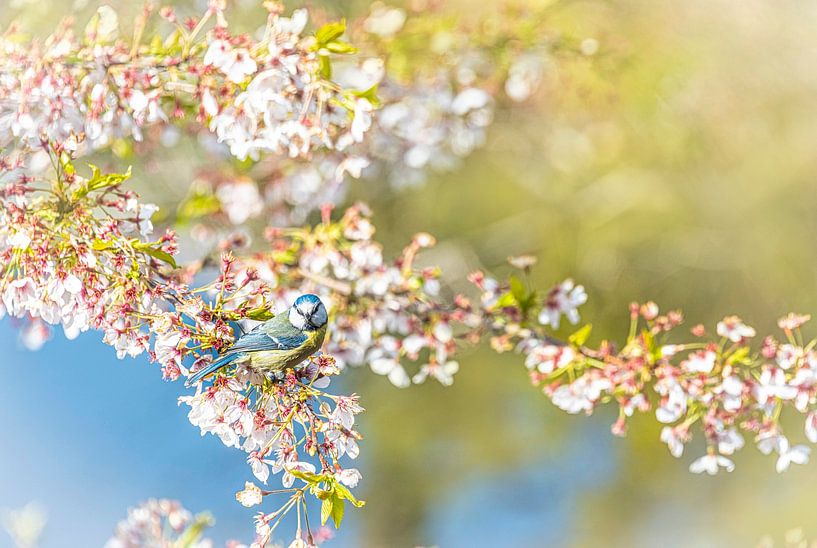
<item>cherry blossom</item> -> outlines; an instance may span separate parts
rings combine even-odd
[[[690,355],[688,359],[681,364],[688,372],[709,374],[712,370],[715,364],[716,354],[714,351],[708,350],[706,351],[701,351]]]
[[[805,464],[808,462],[811,449],[803,445],[790,446],[788,438],[781,436],[778,441],[778,445],[777,449],[779,456],[776,465],[777,472],[780,473],[788,469],[791,464]]]
[[[438,380],[443,386],[449,386],[453,384],[455,375],[459,369],[459,364],[455,361],[449,361],[442,364],[434,362],[422,365],[419,372],[412,377],[412,381],[416,384],[422,383],[430,376]]]
[[[313,47],[313,38],[302,34],[307,18],[306,10],[298,10],[291,19],[281,16],[276,9],[269,11],[262,39],[255,41],[244,35],[232,35],[227,31],[224,12],[213,2],[191,32],[183,31],[184,39],[165,41],[169,45],[159,53],[148,43],[132,45],[114,37],[109,40],[96,33],[82,37],[65,26],[46,41],[60,48],[27,47],[3,37],[0,67],[6,77],[0,80],[0,96],[9,107],[0,118],[0,144],[18,143],[20,151],[28,154],[44,134],[47,139],[64,142],[70,152],[83,153],[110,146],[117,138],[130,137],[140,142],[148,125],[203,122],[239,158],[263,152],[301,158],[320,148],[337,149],[337,140],[350,138],[358,142],[371,124],[370,115],[363,107],[348,106],[351,116],[339,115],[347,106],[346,92],[322,76],[318,52]],[[152,9],[146,9],[138,23],[147,29],[154,18]],[[98,16],[116,23],[116,14],[111,8],[102,7]],[[156,34],[160,43],[168,38]],[[242,87],[252,77],[246,91]],[[208,30],[208,21],[216,21]]]
[[[105,548],[133,548],[147,546],[171,546],[184,539],[185,545],[195,548],[206,548],[212,546],[211,540],[200,537],[203,529],[214,524],[210,514],[204,513],[194,516],[177,501],[165,499],[151,499],[138,506],[129,509],[127,518],[117,524],[114,534],[105,544]]]
[[[687,439],[686,430],[679,431],[677,428],[666,426],[662,428],[660,439],[667,444],[671,454],[678,459],[682,456]]]
[[[754,329],[742,323],[742,321],[736,316],[730,316],[718,323],[717,328],[718,335],[725,337],[733,342],[739,342],[745,338],[755,337],[756,333]]]
[[[712,475],[716,475],[721,467],[728,472],[732,472],[734,469],[734,463],[729,459],[723,456],[714,454],[707,454],[695,460],[689,467],[690,472],[698,474],[705,473]]]
[[[805,432],[806,436],[811,443],[817,443],[817,412],[812,411],[807,415],[805,425]]]
[[[545,304],[539,314],[538,319],[541,324],[546,326],[550,326],[554,329],[558,329],[560,324],[560,319],[562,315],[566,316],[570,323],[575,325],[579,321],[578,308],[587,301],[587,296],[582,285],[575,286],[573,280],[566,280],[548,293]]]

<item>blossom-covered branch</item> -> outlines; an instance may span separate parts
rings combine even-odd
[[[657,421],[665,425],[660,435],[674,457],[680,457],[697,430],[706,443],[706,454],[690,464],[690,472],[715,474],[722,468],[730,472],[735,468],[730,456],[745,445],[745,436],[750,436],[763,454],[777,453],[776,470],[783,473],[792,464],[806,464],[811,448],[793,443],[784,433],[781,419],[784,409],[802,416],[805,438],[817,444],[817,339],[805,340],[800,329],[811,317],[792,313],[778,321],[783,337],[765,336],[757,349],[750,346],[757,333],[735,316],[725,317],[711,332],[702,325],[692,327],[690,336],[677,336],[683,317],[679,310],[661,314],[656,303],[631,304],[629,336],[621,347],[604,340],[596,347],[586,346],[591,326],[580,327],[566,342],[552,339],[547,328],[557,328],[563,312],[574,325],[579,320],[576,308],[587,300],[583,288],[568,281],[545,294],[529,289],[517,276],[502,284],[477,272],[471,279],[483,290],[482,301],[485,314],[493,318],[491,344],[498,352],[515,349],[523,354],[531,379],[557,407],[567,412],[592,414],[599,405],[611,403],[618,407],[619,417],[612,427],[613,434],[625,436],[628,418],[637,412],[654,412]]]
[[[267,1],[268,19],[258,38],[230,31],[222,3],[213,0],[202,18],[184,17],[171,9],[146,9],[135,23],[132,37],[123,40],[115,10],[104,5],[82,33],[66,25],[42,42],[27,43],[14,27],[5,32],[0,68],[8,77],[0,83],[0,98],[6,107],[0,121],[0,143],[22,150],[45,135],[50,140],[73,142],[80,153],[111,147],[120,152],[129,149],[128,140],[146,141],[140,151],[178,141],[178,124],[213,151],[211,134],[221,143],[225,161],[208,167],[202,184],[192,188],[178,210],[185,221],[224,212],[227,227],[273,213],[278,225],[299,222],[323,204],[343,200],[348,177],[387,179],[399,186],[421,183],[429,170],[449,169],[483,143],[501,90],[514,101],[526,100],[544,80],[551,64],[584,55],[569,39],[548,30],[548,9],[509,10],[495,26],[496,14],[467,19],[452,27],[449,12],[441,8],[417,13],[377,5],[368,16],[348,23],[329,23],[307,34],[307,10],[300,9],[285,17],[282,5]],[[419,63],[406,63],[420,37],[419,43],[441,44]],[[41,155],[24,156],[27,173],[38,172],[48,164]],[[230,164],[228,157],[253,161]]]
[[[248,309],[244,293],[250,278],[236,286],[230,256],[225,256],[220,276],[214,282],[191,289],[174,279],[176,243],[172,232],[155,241],[145,239],[151,231],[150,217],[155,208],[139,204],[137,196],[121,187],[128,175],[103,174],[91,165],[88,177],[75,170],[71,152],[59,144],[42,144],[54,167],[53,179],[21,177],[3,189],[0,216],[4,242],[0,250],[5,268],[0,278],[1,314],[30,320],[25,336],[30,342],[50,324],[61,324],[69,339],[90,328],[101,332],[120,358],[145,353],[162,365],[165,377],[173,379],[202,367],[235,339],[233,322],[271,318],[270,305]],[[341,457],[357,458],[360,435],[354,429],[355,415],[363,411],[356,396],[335,396],[324,391],[331,376],[339,372],[328,354],[277,379],[262,377],[240,368],[218,377],[213,385],[179,401],[190,406],[189,419],[205,433],[214,433],[227,445],[248,453],[247,461],[255,477],[265,484],[271,471],[282,474],[283,489],[265,494],[290,493],[290,499],[278,511],[259,516],[259,547],[264,545],[276,523],[294,507],[299,516],[307,494],[319,497],[328,508],[323,523],[331,516],[340,526],[345,501],[361,506],[348,489],[360,481],[358,469],[342,467]],[[270,290],[255,286],[259,295]],[[301,487],[293,488],[296,477]]]
[[[256,40],[245,34],[230,33],[221,1],[213,0],[202,17],[180,20],[171,8],[163,8],[157,15],[149,5],[135,23],[133,38],[121,39],[116,11],[104,5],[80,35],[66,24],[42,42],[22,43],[15,27],[8,29],[0,42],[0,101],[4,106],[0,122],[0,145],[23,151],[31,144],[36,152],[40,139],[71,143],[81,152],[107,147],[120,138],[142,140],[145,126],[172,122],[197,123],[213,132],[239,158],[258,157],[261,152],[304,159],[317,149],[339,150],[361,139],[368,122],[354,117],[354,111],[364,112],[369,100],[358,97],[329,80],[330,54],[351,54],[355,48],[340,39],[343,24],[329,24],[312,35],[302,34],[308,18],[305,9],[285,18],[278,3],[267,3],[268,15],[262,38]],[[31,159],[28,168],[36,167],[37,159]]]
[[[485,143],[497,104],[523,102],[530,98],[560,65],[575,62],[595,53],[598,46],[582,47],[569,37],[550,31],[549,9],[531,8],[499,14],[489,11],[477,17],[457,17],[454,25],[450,11],[440,6],[415,12],[377,4],[366,17],[349,21],[347,33],[360,52],[357,56],[340,58],[333,65],[332,78],[346,89],[358,90],[358,97],[367,99],[376,110],[369,113],[367,104],[359,101],[355,119],[372,121],[365,137],[342,151],[322,149],[307,163],[279,158],[263,159],[254,165],[228,166],[202,174],[201,184],[191,191],[180,209],[185,220],[206,218],[209,227],[214,213],[223,212],[226,227],[245,224],[247,220],[272,215],[277,225],[299,223],[325,203],[338,203],[345,198],[349,178],[361,177],[371,184],[389,183],[398,188],[421,185],[432,172],[449,171]],[[200,237],[213,231],[199,231]],[[419,43],[426,49],[416,51]]]
[[[229,322],[266,320],[270,310],[281,310],[301,291],[315,291],[325,300],[332,314],[332,327],[325,350],[338,361],[326,370],[365,363],[401,388],[431,377],[449,385],[460,365],[453,359],[460,341],[475,341],[487,335],[496,351],[517,350],[523,353],[532,378],[559,407],[570,413],[592,412],[598,404],[611,401],[619,405],[620,417],[612,430],[623,435],[627,418],[637,411],[655,410],[657,420],[667,425],[661,437],[679,457],[695,426],[702,429],[709,451],[691,467],[696,471],[733,467],[727,457],[744,445],[743,432],[753,434],[762,452],[778,451],[778,469],[807,460],[808,448],[791,445],[778,422],[784,406],[805,414],[808,439],[817,440],[813,404],[816,398],[814,343],[803,342],[798,329],[807,317],[792,316],[780,323],[787,339],[766,338],[760,352],[751,353],[748,344],[755,332],[733,317],[725,319],[715,330],[720,339],[708,339],[703,327],[695,327],[693,341],[670,341],[682,320],[680,312],[660,316],[654,304],[632,307],[630,336],[620,350],[605,342],[595,349],[587,348],[588,326],[563,343],[552,338],[563,317],[578,323],[578,309],[587,299],[583,288],[567,281],[542,294],[529,289],[519,276],[503,284],[477,273],[471,278],[482,291],[478,306],[462,295],[448,302],[440,297],[439,269],[414,267],[417,253],[434,242],[428,234],[419,234],[392,263],[384,260],[381,246],[372,239],[374,230],[363,205],[350,208],[336,223],[327,208],[323,222],[313,228],[268,230],[269,251],[246,257],[221,256],[219,278],[191,292],[185,284],[206,272],[207,259],[174,272],[169,268],[175,244],[171,234],[154,244],[124,237],[148,221],[137,214],[130,218],[96,221],[89,206],[66,205],[59,193],[127,212],[128,198],[119,187],[122,177],[97,174],[84,181],[63,161],[71,182],[55,185],[51,199],[30,198],[32,183],[20,183],[6,204],[6,215],[16,228],[7,234],[8,269],[2,285],[5,307],[14,316],[30,315],[38,322],[62,323],[69,333],[91,327],[102,329],[121,357],[148,349],[151,333],[157,334],[151,356],[161,364],[166,378],[174,379],[189,373],[184,359],[195,359],[194,370],[211,358],[208,349],[223,350],[234,338]],[[251,404],[249,374],[239,370],[215,384],[208,394],[225,390],[224,405],[206,411],[202,429],[218,433],[226,443],[252,452],[264,447],[245,442],[235,420],[222,421],[227,408],[238,401]],[[338,434],[335,450],[342,456],[350,443],[356,449],[356,435],[347,424]],[[291,413],[290,394],[280,393],[283,402],[275,406],[279,419]],[[77,223],[81,230],[54,239],[55,229]],[[60,256],[72,269],[55,269],[44,257]],[[297,388],[315,379],[315,372],[302,371],[309,377],[287,381]],[[157,307],[155,300],[174,303],[172,313]],[[524,269],[531,267],[528,258],[516,258],[515,263]],[[210,401],[201,395],[185,402],[198,405]],[[404,367],[419,361],[421,365],[409,376]],[[259,463],[254,462],[258,477],[266,477]],[[163,277],[162,284],[145,282]],[[35,209],[48,206],[48,213]]]

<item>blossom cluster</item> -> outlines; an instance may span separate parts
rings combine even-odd
[[[452,383],[459,364],[451,358],[456,351],[455,329],[477,319],[469,313],[469,305],[463,300],[452,306],[439,296],[441,285],[439,268],[415,266],[417,256],[423,249],[434,245],[434,238],[424,233],[417,234],[396,258],[387,260],[380,244],[373,239],[374,228],[365,205],[358,204],[347,209],[337,221],[332,221],[327,208],[323,222],[315,226],[296,229],[268,229],[267,234],[269,251],[230,259],[230,268],[224,268],[221,282],[236,288],[236,298],[225,304],[226,309],[236,305],[239,316],[255,309],[283,310],[300,292],[311,292],[320,296],[330,312],[330,325],[324,350],[334,358],[339,369],[368,364],[375,373],[387,376],[394,385],[403,387],[422,382],[430,375],[446,385]],[[411,376],[406,370],[407,362],[420,362],[419,366]],[[190,277],[197,275],[199,270],[191,269],[185,273]]]
[[[65,25],[41,43],[21,43],[13,27],[0,39],[0,99],[4,106],[0,122],[0,145],[24,151],[31,145],[36,153],[40,139],[69,143],[81,153],[110,146],[119,138],[142,140],[145,126],[175,123],[195,124],[212,132],[237,158],[258,157],[261,152],[293,158],[306,158],[315,150],[326,148],[339,151],[360,140],[368,125],[369,100],[356,97],[328,79],[329,53],[351,53],[355,49],[339,39],[344,26],[330,23],[312,35],[305,34],[307,11],[299,10],[284,18],[281,7],[270,2],[262,39],[229,32],[221,3],[213,0],[202,17],[181,19],[170,7],[157,12],[148,5],[136,23],[133,41],[120,38],[116,11],[103,5],[82,34]],[[27,168],[37,167],[37,159],[30,159]]]
[[[363,53],[369,52],[384,62],[339,63],[339,80],[351,87],[362,87],[371,82],[378,83],[378,98],[382,107],[375,118],[371,136],[360,145],[371,164],[363,174],[365,178],[386,179],[398,187],[421,185],[432,171],[448,171],[485,142],[487,129],[493,120],[495,103],[503,98],[518,102],[528,99],[538,89],[552,46],[544,15],[538,12],[504,13],[502,19],[505,26],[498,28],[496,14],[489,9],[474,17],[458,15],[453,26],[448,11],[441,6],[421,10],[396,8],[375,3],[366,18],[354,26],[352,37]],[[534,21],[538,30],[526,36],[518,30]],[[417,55],[417,44],[423,44],[423,55]],[[520,93],[524,84],[528,93]],[[527,65],[530,70],[518,70]]]
[[[361,410],[354,399],[329,398],[329,405],[314,385],[347,366],[366,364],[401,388],[433,377],[445,385],[453,383],[457,340],[473,341],[488,333],[496,351],[515,349],[523,353],[532,379],[558,407],[570,413],[592,412],[598,404],[615,400],[621,413],[612,430],[623,435],[627,418],[637,411],[655,410],[656,419],[666,425],[661,437],[678,457],[698,424],[707,442],[707,454],[691,465],[691,471],[712,473],[733,466],[728,457],[744,445],[744,435],[751,432],[760,451],[778,453],[777,470],[808,460],[808,447],[791,444],[778,421],[784,406],[804,414],[806,437],[817,441],[817,379],[813,343],[803,343],[799,329],[808,317],[792,315],[780,322],[787,339],[765,338],[760,352],[752,355],[748,342],[756,332],[735,317],[727,317],[715,328],[720,340],[709,339],[703,326],[693,328],[693,342],[664,343],[683,321],[678,311],[661,316],[653,303],[632,307],[630,337],[619,351],[606,341],[596,350],[584,346],[590,331],[585,326],[563,343],[549,335],[565,320],[577,324],[579,308],[588,298],[583,288],[568,280],[543,293],[532,290],[517,276],[502,284],[477,272],[471,279],[482,291],[478,305],[459,295],[450,304],[440,297],[439,269],[414,267],[418,252],[434,243],[432,236],[419,233],[393,262],[385,262],[365,206],[354,206],[334,223],[327,208],[322,223],[313,228],[268,230],[269,251],[240,258],[224,253],[217,279],[191,291],[186,283],[204,272],[202,262],[174,272],[175,241],[170,233],[155,243],[125,236],[130,233],[149,233],[149,209],[120,187],[124,177],[93,172],[89,179],[78,176],[63,150],[50,145],[50,153],[59,170],[50,194],[34,180],[7,187],[4,205],[7,268],[1,285],[5,313],[39,322],[61,323],[69,334],[92,327],[102,330],[120,357],[148,351],[170,380],[191,374],[236,338],[232,322],[258,322],[285,308],[298,292],[313,291],[322,296],[331,312],[333,327],[325,349],[332,357],[271,384],[239,368],[218,376],[212,387],[182,401],[191,406],[190,420],[204,431],[218,435],[226,445],[244,449],[257,479],[266,481],[270,465],[290,487],[294,471],[335,478],[348,472],[336,463],[341,456],[357,456],[354,414]],[[301,449],[321,462],[321,470],[300,460],[292,420],[312,430]],[[532,261],[525,257],[513,259],[516,265],[528,270]],[[411,377],[404,367],[409,361],[422,363]],[[356,411],[338,421],[339,410],[348,405]],[[359,475],[353,468],[344,484],[356,483]],[[107,213],[100,220],[96,207]]]
[[[168,233],[157,241],[146,240],[152,230],[150,219],[156,207],[140,204],[136,195],[122,187],[125,175],[103,174],[92,166],[88,178],[77,173],[70,153],[56,143],[42,144],[56,169],[51,181],[23,176],[3,189],[0,212],[3,230],[0,250],[5,266],[0,282],[0,313],[31,322],[23,330],[23,338],[33,348],[45,341],[31,332],[47,333],[47,324],[61,325],[69,338],[91,328],[103,332],[103,341],[114,347],[119,358],[146,353],[161,365],[164,377],[173,380],[196,371],[236,339],[234,321],[255,322],[271,318],[270,302],[256,308],[247,307],[252,298],[246,295],[250,276],[235,286],[230,254],[224,256],[220,275],[214,282],[192,289],[177,280],[175,235]],[[302,499],[306,488],[339,494],[329,499],[339,526],[344,500],[360,505],[347,489],[361,480],[358,470],[340,466],[340,457],[356,458],[360,436],[354,429],[355,415],[363,410],[355,396],[332,396],[322,390],[337,371],[333,358],[324,355],[311,366],[290,372],[284,379],[268,379],[240,369],[218,377],[206,390],[200,385],[196,396],[183,396],[179,401],[192,407],[188,418],[205,433],[215,433],[226,445],[246,450],[251,471],[264,483],[271,472],[283,472],[283,486],[291,488],[297,476],[306,487],[291,490]],[[251,290],[263,296],[270,289],[256,286]],[[307,462],[312,457],[319,466]]]
[[[521,13],[500,29],[469,40],[474,28],[495,28],[483,20],[450,29],[448,12],[439,9],[423,14],[377,5],[367,17],[349,24],[329,23],[307,34],[307,10],[299,9],[286,18],[279,4],[269,1],[266,25],[255,36],[230,32],[222,4],[213,0],[202,18],[184,18],[171,9],[146,8],[136,22],[132,41],[121,38],[116,11],[104,5],[82,33],[66,25],[42,42],[26,43],[12,26],[0,41],[0,99],[6,107],[0,119],[0,144],[14,147],[27,174],[38,173],[49,164],[36,147],[41,138],[64,143],[81,154],[134,140],[157,143],[172,144],[178,140],[178,124],[196,136],[205,147],[248,162],[238,169],[226,162],[209,170],[217,173],[205,203],[195,191],[182,209],[197,217],[221,210],[231,225],[240,225],[249,218],[271,213],[279,224],[299,222],[324,203],[336,203],[344,197],[349,176],[390,180],[399,187],[423,182],[429,170],[449,169],[484,142],[500,88],[514,101],[527,99],[541,82],[553,40],[546,31],[528,32],[509,49],[509,30],[521,22],[544,21],[542,14]],[[418,36],[430,43],[450,43],[411,70],[406,70],[405,51]],[[344,62],[358,49],[341,38],[347,33],[360,45],[361,55]]]
[[[211,548],[215,545],[211,540],[203,536],[205,530],[215,522],[207,511],[194,515],[178,501],[169,499],[150,499],[128,509],[127,516],[116,525],[113,536],[106,542],[105,548]],[[311,535],[299,535],[289,544],[289,548],[306,548],[310,546],[316,546],[334,537],[331,530],[326,527],[320,527]],[[248,545],[236,540],[228,540],[225,544],[225,548],[256,548],[263,545],[257,542]],[[266,546],[273,547],[283,547],[277,542]],[[250,483],[244,493],[251,492]],[[24,510],[31,511],[28,506]]]
[[[71,153],[60,144],[43,143],[42,150],[55,166],[55,178],[50,180],[20,175],[0,190],[0,252],[3,268],[0,278],[0,317],[7,315],[29,321],[22,333],[24,343],[30,348],[39,348],[48,336],[47,324],[61,325],[69,340],[91,328],[104,331],[106,342],[115,346],[119,356],[139,354],[145,347],[148,335],[132,333],[130,316],[133,312],[150,307],[155,295],[146,280],[175,264],[173,258],[176,248],[175,234],[169,231],[156,241],[146,239],[154,231],[151,219],[157,208],[151,204],[141,204],[133,192],[121,187],[128,175],[103,174],[92,165],[87,175],[77,172],[71,162]],[[6,162],[0,168],[0,173],[8,174],[18,169],[15,164]]]
[[[177,501],[166,499],[150,499],[128,510],[127,518],[117,523],[113,536],[105,543],[105,548],[130,548],[183,546],[189,548],[210,548],[214,545],[210,540],[202,537],[203,530],[213,524],[212,518],[207,512],[194,516]]]
[[[489,13],[474,21],[463,21],[452,28],[450,13],[441,7],[413,12],[376,3],[365,18],[348,23],[348,33],[361,53],[353,58],[339,59],[333,66],[333,79],[346,89],[358,90],[354,119],[366,124],[367,135],[342,151],[323,149],[307,163],[288,160],[262,161],[244,173],[235,173],[232,167],[211,180],[209,194],[231,225],[241,225],[247,218],[271,215],[278,225],[299,223],[325,203],[338,203],[344,198],[350,178],[362,178],[370,184],[388,182],[396,188],[415,187],[425,182],[431,173],[449,171],[485,143],[497,103],[506,98],[515,103],[525,101],[537,92],[553,60],[550,51],[557,48],[558,40],[548,34],[545,15],[540,12],[503,14],[504,26],[496,28],[496,14]],[[211,222],[213,207],[195,207],[204,203],[200,192],[190,195],[187,211],[204,216]],[[434,45],[430,51],[414,52],[417,43]],[[516,31],[531,26],[522,39]]]
[[[574,324],[578,322],[577,308],[587,300],[583,288],[567,281],[544,295],[528,289],[517,277],[504,284],[478,273],[471,278],[482,289],[482,308],[495,319],[491,322],[492,346],[499,351],[514,349],[524,354],[531,380],[558,407],[566,412],[591,414],[601,404],[614,403],[620,413],[611,430],[617,435],[626,434],[628,418],[637,412],[652,412],[663,427],[660,437],[674,456],[679,458],[697,430],[706,442],[706,453],[692,462],[689,471],[714,475],[721,469],[733,471],[732,454],[744,447],[748,435],[763,454],[775,454],[778,473],[808,461],[811,448],[791,441],[782,428],[781,417],[784,408],[802,415],[805,439],[817,444],[817,355],[814,340],[804,341],[800,328],[811,318],[807,315],[789,314],[778,322],[784,338],[766,335],[757,351],[750,348],[757,331],[735,316],[726,317],[710,331],[700,324],[691,328],[691,338],[676,342],[672,340],[684,318],[677,310],[662,315],[654,302],[630,306],[631,329],[621,349],[604,340],[595,349],[586,345],[590,332],[589,324],[579,329],[565,341],[555,340],[546,330],[558,326],[562,314]]]
[[[190,422],[201,429],[202,435],[209,433],[218,436],[225,445],[240,448],[248,454],[247,461],[256,479],[265,485],[271,474],[281,474],[282,489],[266,491],[249,481],[235,497],[243,506],[250,507],[261,504],[264,497],[275,494],[289,494],[289,500],[274,512],[259,512],[256,518],[256,537],[253,548],[266,546],[278,525],[291,510],[295,509],[300,524],[302,511],[306,519],[306,531],[302,534],[299,526],[296,541],[306,536],[310,545],[315,544],[309,522],[305,499],[307,492],[322,499],[321,525],[332,517],[337,527],[341,525],[346,500],[358,507],[363,505],[348,489],[356,487],[362,476],[356,468],[343,468],[339,462],[341,457],[356,458],[359,453],[358,442],[362,437],[354,428],[355,416],[363,410],[356,396],[333,396],[322,390],[329,385],[329,376],[338,372],[329,356],[322,356],[305,368],[289,371],[280,379],[270,380],[240,366],[229,374],[221,376],[207,389],[199,388],[195,395],[179,397],[179,402],[190,407],[188,415]],[[302,486],[294,488],[296,481]]]
[[[786,531],[781,543],[776,543],[774,538],[770,535],[766,535],[760,539],[757,544],[757,548],[774,548],[776,545],[784,548],[813,548],[817,545],[817,541],[809,539],[802,528],[797,528]]]
[[[29,502],[25,506],[14,509],[3,509],[0,513],[0,524],[9,535],[16,546],[29,547],[37,546],[45,528],[48,520],[48,516],[46,508],[39,503],[35,502]]]
[[[291,499],[275,512],[259,514],[255,547],[266,547],[276,526],[291,509],[306,513],[305,495],[317,495],[330,509],[321,519],[324,524],[331,515],[337,527],[341,523],[345,501],[362,506],[347,488],[355,488],[362,477],[356,468],[343,467],[340,458],[355,459],[359,453],[358,441],[363,437],[354,429],[356,415],[364,411],[357,396],[336,396],[326,392],[331,377],[339,372],[331,355],[322,355],[293,370],[268,378],[241,365],[219,374],[210,385],[199,384],[195,394],[179,397],[179,404],[189,406],[188,418],[202,433],[215,435],[226,445],[246,452],[248,466],[258,481],[266,484],[271,474],[280,474],[283,490],[263,491],[250,484],[236,499],[246,507],[260,504],[264,495],[289,493]],[[236,337],[230,322],[242,321],[254,323],[272,317],[269,304],[249,310],[243,290],[247,284],[233,285],[231,256],[224,256],[222,273],[214,283],[191,291],[172,282],[161,289],[163,297],[175,303],[172,310],[152,310],[141,315],[143,329],[156,334],[150,357],[161,364],[164,376],[172,381],[193,373],[213,360],[212,350],[218,352],[227,348]],[[306,536],[313,534],[307,525]],[[297,482],[303,486],[292,487]]]

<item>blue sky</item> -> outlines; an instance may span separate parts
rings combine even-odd
[[[49,519],[42,546],[95,546],[103,544],[128,507],[150,497],[178,498],[192,511],[211,510],[218,522],[212,538],[249,540],[253,510],[240,507],[232,498],[249,474],[241,452],[228,449],[212,436],[201,437],[186,419],[186,408],[175,404],[182,384],[162,382],[159,370],[144,358],[117,360],[111,348],[100,343],[98,333],[87,333],[75,341],[67,341],[59,334],[37,353],[22,349],[8,319],[0,325],[0,344],[7,349],[0,358],[5,373],[0,388],[0,429],[4,450],[0,456],[0,507],[14,508],[36,499],[48,509]]]

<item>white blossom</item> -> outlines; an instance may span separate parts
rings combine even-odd
[[[689,468],[690,472],[698,474],[705,472],[710,475],[718,474],[719,468],[723,468],[728,472],[732,472],[734,469],[734,463],[729,459],[721,455],[707,454],[693,461]]]
[[[788,439],[782,436],[779,439],[777,448],[779,455],[776,465],[776,471],[779,473],[786,471],[792,463],[797,464],[805,464],[809,461],[810,448],[803,445],[790,446]]]

